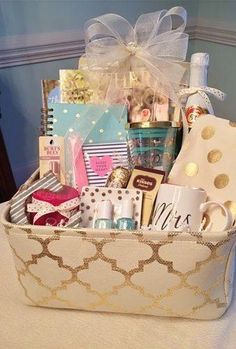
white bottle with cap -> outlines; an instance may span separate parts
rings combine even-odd
[[[135,228],[135,220],[133,219],[133,215],[134,207],[132,198],[127,200],[122,201],[121,216],[122,217],[117,220],[117,229],[122,230],[134,230]]]
[[[113,209],[112,204],[110,200],[103,200],[105,201],[101,201],[98,206],[98,211],[97,218],[95,222],[94,227],[98,229],[112,229],[113,227]]]
[[[190,69],[190,78],[189,87],[196,87],[194,88],[202,87],[206,87],[207,85],[208,70],[209,64],[209,53],[196,53],[191,56]],[[187,121],[189,127],[191,128],[193,124],[198,117],[203,114],[213,114],[213,110],[212,106],[206,104],[205,99],[198,93],[189,96],[186,105],[186,109],[185,114]]]

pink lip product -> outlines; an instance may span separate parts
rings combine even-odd
[[[72,135],[68,137],[68,142],[69,148],[71,152],[71,161],[72,179],[70,185],[71,185],[77,189],[79,193],[81,193],[82,187],[88,185],[88,179],[85,165],[83,152],[82,147],[82,142],[79,137],[75,135]]]
[[[58,161],[49,161],[49,168],[58,178],[60,174],[60,165]]]
[[[65,185],[64,166],[65,168],[64,145],[64,137],[46,136],[40,136],[39,139],[39,158],[40,178],[42,178],[50,169],[61,183]]]

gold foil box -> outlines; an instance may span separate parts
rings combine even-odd
[[[59,73],[60,77],[61,97],[61,102],[64,103],[79,103],[86,104],[91,102],[93,94],[93,92],[85,75],[81,70],[60,70]]]
[[[147,226],[149,225],[154,207],[156,196],[161,184],[163,181],[165,176],[165,172],[153,169],[145,168],[140,166],[136,166],[132,172],[127,188],[133,188],[138,190],[142,190],[144,194],[142,212],[142,219],[141,221],[142,225]]]

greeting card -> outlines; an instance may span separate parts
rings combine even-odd
[[[87,144],[83,145],[83,151],[86,169],[88,180],[89,185],[100,186],[105,186],[108,176],[112,169],[118,166],[128,167],[127,146],[127,142],[114,142],[112,143],[97,143]]]

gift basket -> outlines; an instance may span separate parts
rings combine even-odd
[[[39,138],[39,168],[18,191],[9,203],[1,219],[11,247],[24,302],[31,305],[48,307],[204,319],[215,319],[220,317],[230,305],[233,290],[236,204],[234,165],[230,160],[236,150],[235,122],[215,117],[207,93],[223,100],[225,94],[207,86],[206,73],[209,56],[204,53],[193,54],[190,64],[185,61],[189,37],[184,32],[186,21],[186,12],[181,6],[170,9],[139,16],[134,28],[123,18],[114,14],[107,14],[88,21],[85,26],[86,54],[79,59],[79,69],[60,70],[60,80],[43,80],[42,134]]]

